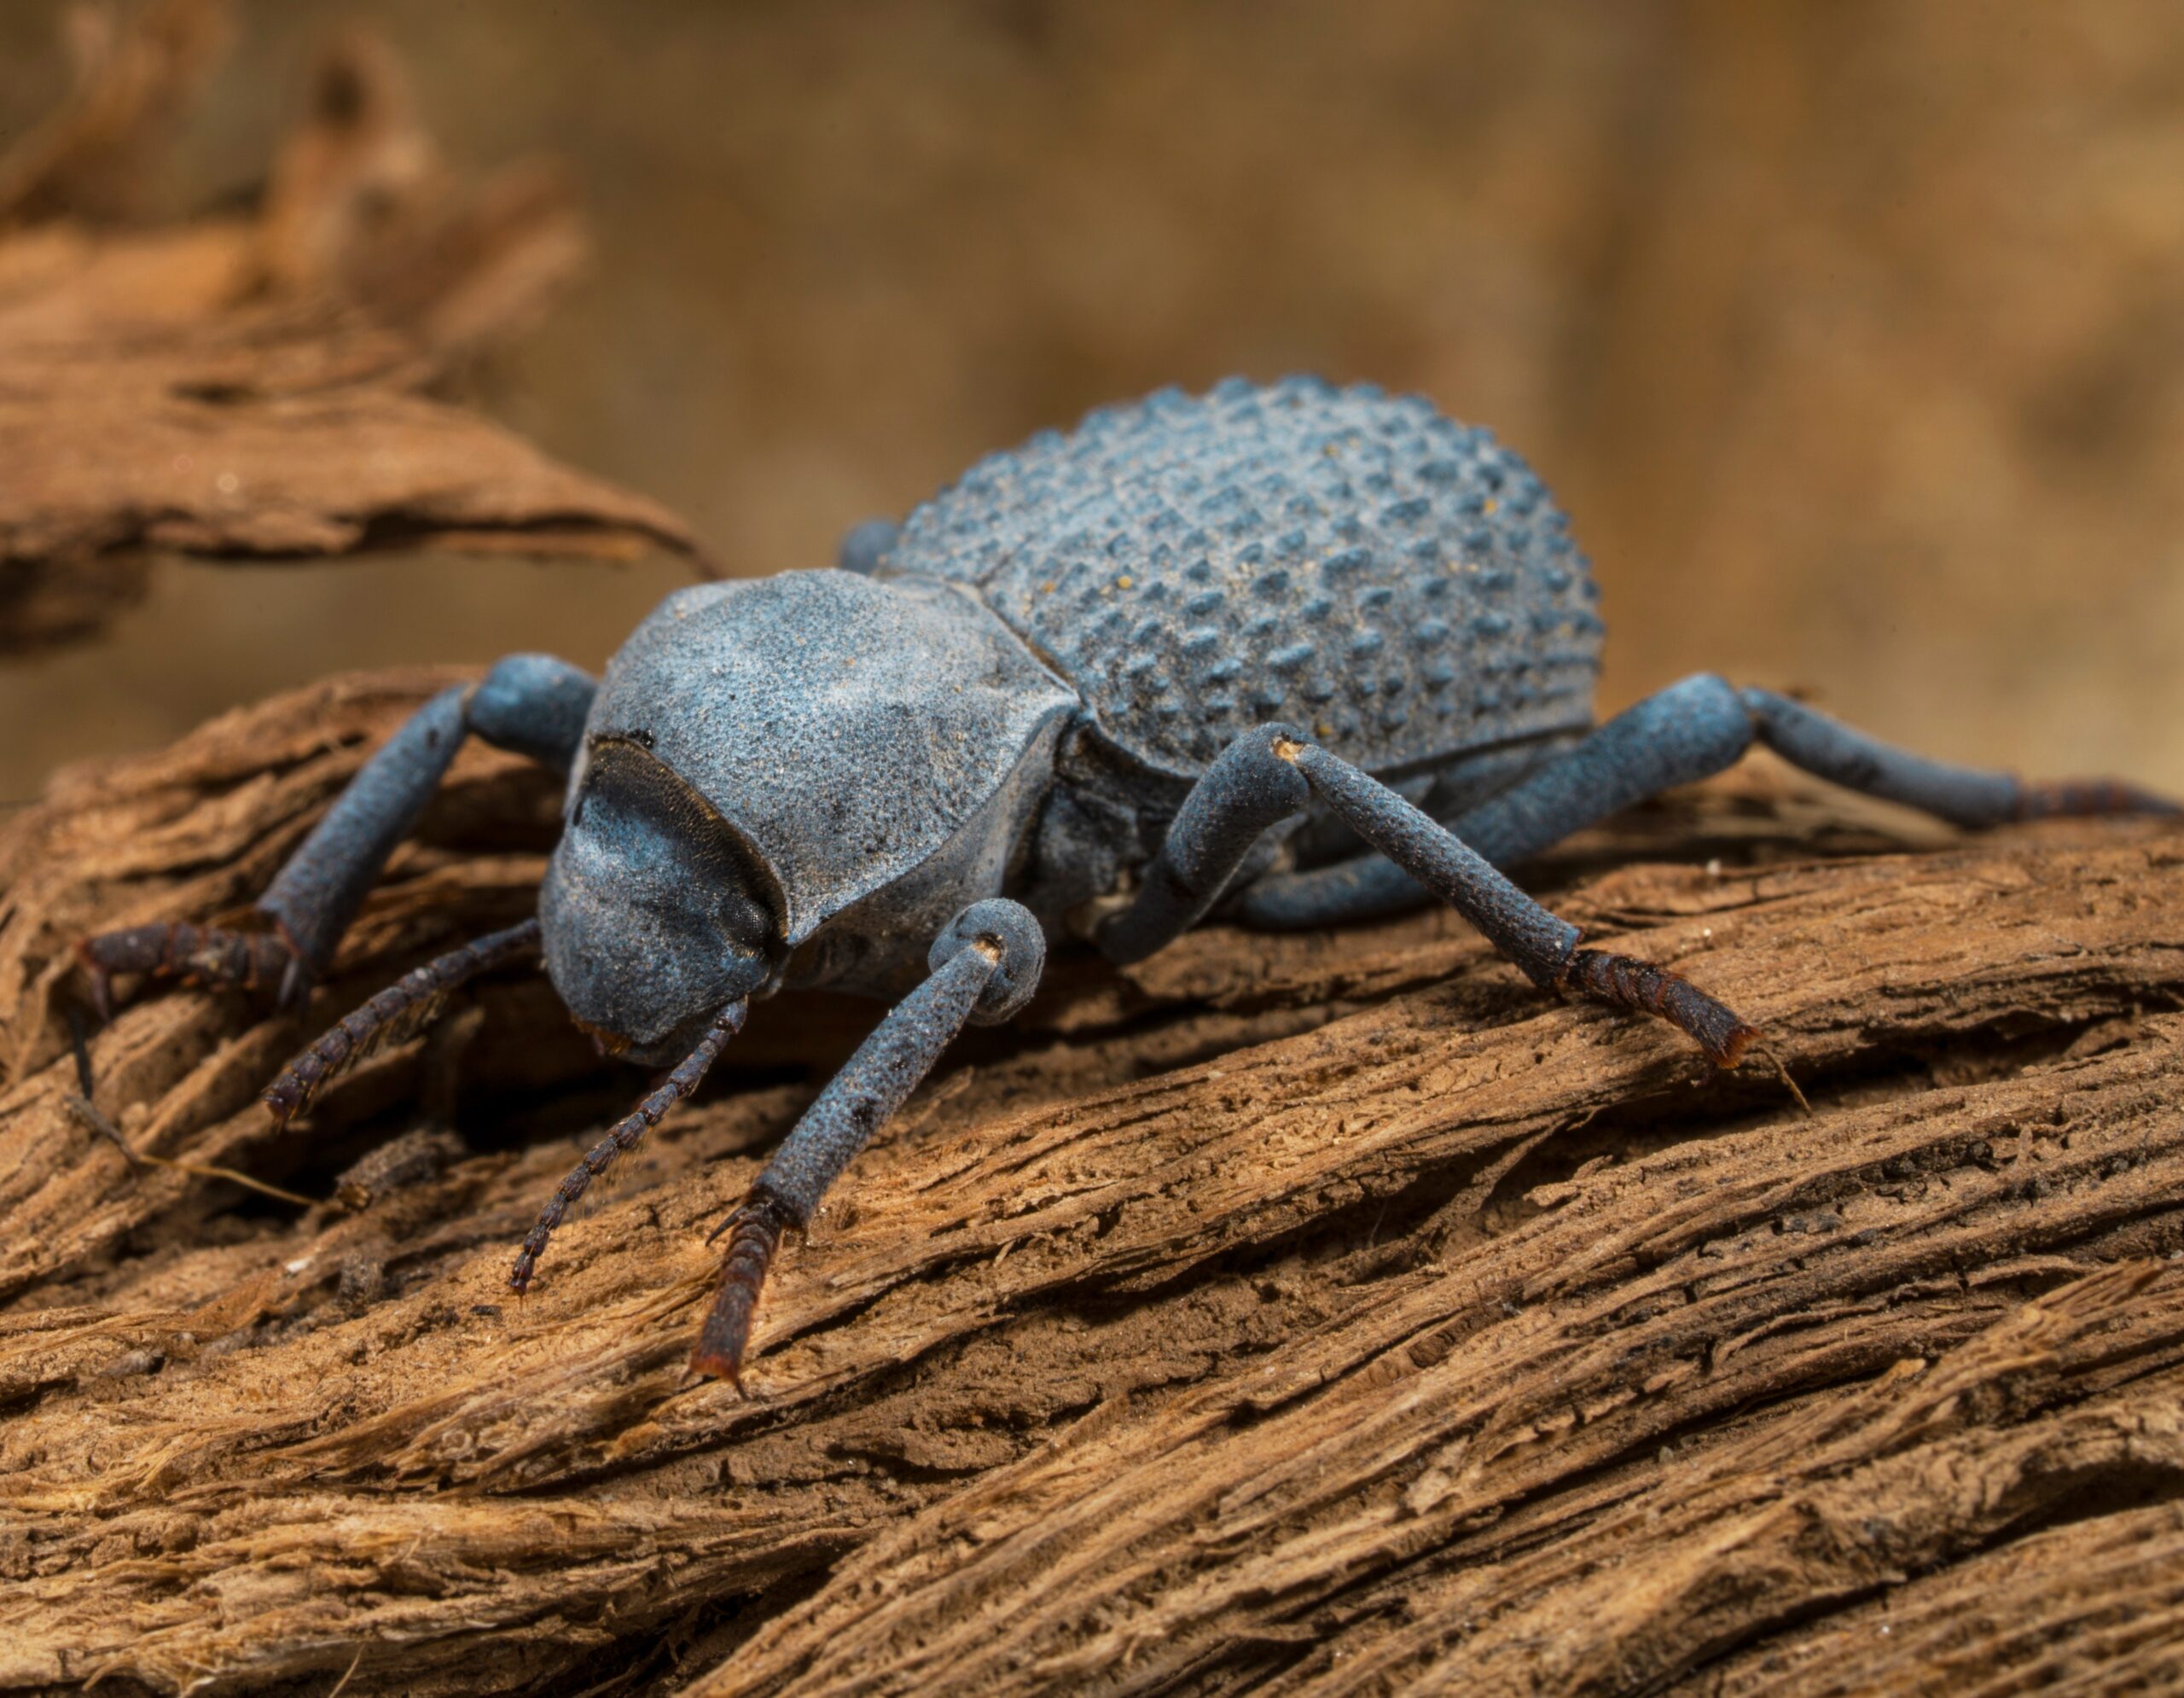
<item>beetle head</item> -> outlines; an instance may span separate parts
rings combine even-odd
[[[690,785],[651,753],[639,736],[603,736],[591,739],[540,898],[546,968],[560,997],[577,1021],[607,1046],[640,1061],[662,1064],[682,1058],[722,1005],[758,991],[773,976],[780,953],[777,886],[760,857]]]

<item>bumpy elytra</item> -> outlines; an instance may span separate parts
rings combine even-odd
[[[362,898],[469,733],[567,770],[564,827],[532,920],[423,966],[328,1032],[265,1093],[282,1119],[373,1044],[416,1028],[449,991],[478,973],[537,951],[572,1015],[609,1046],[672,1071],[584,1160],[545,1207],[511,1274],[522,1290],[565,1210],[697,1083],[741,1026],[749,999],[817,985],[871,994],[892,1004],[728,1218],[720,1288],[691,1359],[694,1371],[740,1377],[758,1294],[786,1230],[806,1224],[831,1183],[967,1022],[1006,1020],[1033,995],[1049,937],[1086,936],[1118,962],[1146,957],[1211,912],[1257,927],[1318,927],[1438,898],[1454,905],[1542,988],[1665,1017],[1729,1067],[1757,1035],[1731,1010],[1661,966],[1594,950],[1497,870],[1641,798],[1728,767],[1757,739],[1819,776],[1974,827],[2052,812],[2176,811],[2165,801],[2116,782],[2033,785],[1896,751],[1779,695],[1694,676],[1594,726],[1592,699],[1602,632],[1589,566],[1541,482],[1518,456],[1422,400],[1296,378],[1266,387],[1232,380],[1199,398],[1166,391],[988,458],[896,526],[874,520],[850,533],[838,568],[691,588],[668,597],[595,680],[549,656],[518,655],[427,703],[368,764],[266,891],[264,932],[237,935],[177,922],[102,935],[81,947],[101,1006],[115,972],[249,985],[276,975],[293,999],[323,967]]]

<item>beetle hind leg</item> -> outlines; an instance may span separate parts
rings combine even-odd
[[[2178,816],[2177,802],[2114,780],[2026,781],[2009,773],[1955,765],[1894,747],[1777,693],[1737,688],[1716,675],[1699,673],[1640,701],[1595,729],[1575,748],[1540,765],[1500,794],[1452,817],[1448,828],[1496,868],[1519,863],[1587,826],[1673,788],[1698,782],[1736,765],[1756,740],[1813,776],[1923,811],[1968,830],[2044,817],[2108,815]],[[1428,899],[1414,879],[1385,856],[1367,853],[1331,866],[1261,878],[1224,910],[1247,925],[1280,930],[1315,928],[1404,912]]]
[[[1205,916],[1263,831],[1317,799],[1414,884],[1456,909],[1542,987],[1664,1018],[1688,1034],[1718,1067],[1735,1067],[1759,1033],[1731,1009],[1666,968],[1629,957],[1578,948],[1579,930],[1524,893],[1460,835],[1428,817],[1391,789],[1289,726],[1275,724],[1244,733],[1210,766],[1182,804],[1130,907],[1107,919],[1097,935],[1102,951],[1119,963],[1144,958]]]
[[[1764,689],[1746,689],[1739,693],[1759,738],[1782,757],[1817,777],[1926,812],[1968,830],[2044,817],[2139,814],[2175,817],[2184,811],[2176,802],[2113,779],[2025,781],[2009,772],[1959,766],[1894,747],[1787,697]]]

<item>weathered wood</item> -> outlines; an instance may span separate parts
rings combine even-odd
[[[163,227],[105,227],[130,206],[153,152],[224,37],[226,7],[214,0],[159,0],[124,26],[99,25],[76,98],[0,161],[0,654],[84,636],[142,594],[147,551],[254,561],[332,556],[421,545],[626,558],[655,547],[696,554],[688,527],[657,503],[558,463],[517,436],[434,392],[466,359],[531,324],[584,262],[588,245],[572,195],[555,171],[534,162],[508,167],[473,187],[449,172],[415,113],[398,62],[369,36],[339,42],[318,67],[310,108],[275,160],[266,189],[247,209]]]
[[[224,55],[234,24],[229,0],[150,0],[126,20],[111,6],[76,0],[61,15],[62,38],[71,61],[73,83],[66,96],[46,118],[0,152],[0,226],[76,215],[103,222],[141,218],[162,154],[185,112]]]
[[[227,717],[163,754],[67,775],[0,836],[0,1687],[445,1692],[960,1690],[2146,1690],[2184,1671],[2184,836],[2149,825],[2064,825],[1959,840],[1860,813],[1760,772],[1618,823],[1533,878],[1594,933],[1687,969],[1759,1021],[1813,1113],[1764,1065],[1716,1079],[1671,1032],[1539,997],[1446,916],[1291,939],[1208,930],[1127,974],[1066,955],[1019,1032],[981,1034],[863,1158],[767,1294],[748,1401],[681,1376],[714,1260],[700,1243],[815,1086],[781,1069],[840,1055],[869,1011],[813,998],[762,1006],[701,1101],[663,1125],[602,1207],[564,1227],[524,1303],[502,1286],[517,1239],[555,1181],[642,1081],[595,1061],[532,978],[491,984],[444,1035],[378,1058],[329,1094],[307,1133],[274,1137],[251,1092],[301,1039],[423,954],[520,915],[554,823],[553,787],[501,755],[469,751],[305,1017],[197,991],[143,999],[92,1040],[97,1095],[140,1168],[71,1107],[67,944],[97,925],[235,916],[369,747],[441,674],[345,680]],[[296,1207],[204,1172],[217,1166],[322,1201]]]

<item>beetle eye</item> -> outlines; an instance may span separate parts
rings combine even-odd
[[[736,951],[751,956],[768,956],[781,933],[781,900],[777,882],[762,859],[722,815],[687,782],[649,750],[650,736],[605,735],[591,741],[585,774],[572,813],[572,827],[592,813],[592,829],[614,837],[618,855],[638,880],[658,879],[698,905],[711,905],[716,922]]]

